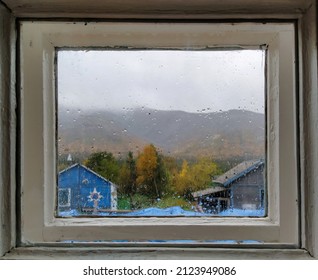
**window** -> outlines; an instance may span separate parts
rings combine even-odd
[[[238,241],[257,240],[259,245],[268,244],[283,245],[289,247],[297,247],[299,241],[298,230],[297,177],[297,150],[296,131],[295,48],[294,25],[289,23],[224,23],[220,24],[194,23],[101,23],[23,22],[21,28],[21,85],[22,89],[21,112],[21,141],[22,179],[21,186],[24,193],[22,200],[22,210],[24,221],[22,228],[22,242],[38,243],[62,241],[89,241],[100,240],[106,242],[117,240],[137,241],[158,240],[196,240],[207,241],[234,240]],[[56,178],[56,144],[55,63],[56,48],[91,48],[180,49],[224,48],[267,49],[266,68],[266,105],[267,109],[266,156],[267,162],[265,170],[268,190],[267,216],[261,218],[243,217],[239,219],[231,217],[214,218],[210,217],[153,217],[143,218],[133,217],[128,219],[124,217],[91,219],[87,218],[78,219],[74,218],[64,219],[54,216],[57,179]],[[35,162],[33,166],[26,164],[31,156]],[[224,207],[225,203],[220,201],[219,208]],[[27,71],[32,64],[33,71]]]
[[[58,204],[59,208],[65,210],[63,209],[67,208],[71,206],[71,189],[69,188],[60,188],[58,191]]]
[[[116,190],[110,194],[106,188],[101,194],[105,197],[88,211],[82,211],[84,205],[88,203],[89,196],[76,196],[68,212],[64,211],[58,214],[78,216],[96,214],[103,216],[188,216],[225,215],[266,216],[264,207],[252,207],[259,199],[257,183],[265,190],[264,170],[265,160],[265,115],[264,96],[266,51],[263,46],[258,49],[239,48],[230,50],[211,48],[195,49],[185,49],[97,49],[80,49],[72,48],[56,49],[56,82],[57,114],[59,187],[63,188],[62,180],[67,172],[74,191],[83,188],[82,179],[78,180],[80,173],[88,180],[95,176],[96,186],[102,185],[107,181],[112,182]],[[116,209],[104,207],[106,196],[109,201],[116,195],[118,201]],[[236,188],[232,199],[228,190]],[[244,196],[244,203],[236,204]]]

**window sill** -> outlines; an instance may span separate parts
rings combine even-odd
[[[74,259],[78,260],[83,259],[97,260],[118,259],[129,259],[133,260],[152,259],[159,259],[163,260],[172,259],[176,260],[181,259],[190,259],[194,260],[198,259],[202,260],[206,259],[223,260],[306,260],[315,259],[306,250],[300,249],[249,249],[203,248],[189,248],[167,247],[111,247],[78,247],[74,248],[48,247],[20,247],[12,250],[0,259],[7,260],[13,259],[32,260],[70,260]]]

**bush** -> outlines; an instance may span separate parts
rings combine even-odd
[[[168,207],[179,206],[185,210],[192,210],[192,203],[187,200],[181,197],[165,197],[158,201],[154,206],[160,208],[166,208]]]
[[[118,210],[129,210],[131,209],[130,200],[129,196],[120,196],[122,197],[118,197],[118,204],[117,206]]]
[[[118,198],[118,210],[132,210],[143,209],[151,207],[153,207],[153,203],[154,201],[150,198],[144,195],[139,194],[135,194],[131,197],[127,195],[123,195]]]
[[[146,195],[136,194],[132,196],[131,209],[132,210],[143,209],[148,208],[153,206],[153,200]]]

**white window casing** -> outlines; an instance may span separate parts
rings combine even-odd
[[[295,27],[293,23],[158,23],[143,22],[136,23],[102,22],[95,23],[69,22],[22,21],[20,25],[21,109],[21,136],[20,140],[21,152],[21,244],[38,244],[58,242],[70,240],[81,242],[123,240],[137,241],[150,240],[198,240],[202,241],[215,240],[256,240],[260,246],[269,245],[293,248],[299,248],[299,220],[297,123],[296,74],[296,52]],[[54,214],[56,205],[56,144],[55,53],[56,49],[64,47],[85,48],[96,47],[105,48],[178,49],[233,48],[267,48],[266,74],[267,142],[266,166],[268,201],[268,216],[263,218],[207,217],[157,217],[77,218],[56,218]]]

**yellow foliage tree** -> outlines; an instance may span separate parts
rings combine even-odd
[[[191,192],[207,188],[212,182],[212,177],[218,173],[218,167],[216,163],[207,158],[201,158],[199,161],[190,166],[187,161],[183,161],[182,167],[179,173],[175,179],[175,187],[177,194],[185,196],[189,196]]]
[[[143,151],[139,156],[136,163],[137,178],[136,181],[140,192],[150,196],[160,197],[166,185],[166,177],[164,165],[162,160],[154,145],[150,144],[145,147]]]
[[[184,195],[186,192],[186,190],[190,188],[191,181],[190,178],[190,168],[188,162],[185,160],[183,160],[182,166],[180,171],[175,177],[175,184],[174,182],[176,192],[180,195]]]
[[[195,191],[207,188],[207,186],[211,185],[212,181],[212,177],[218,173],[218,167],[216,163],[207,158],[201,158],[198,162],[191,167],[191,178],[193,191]]]

